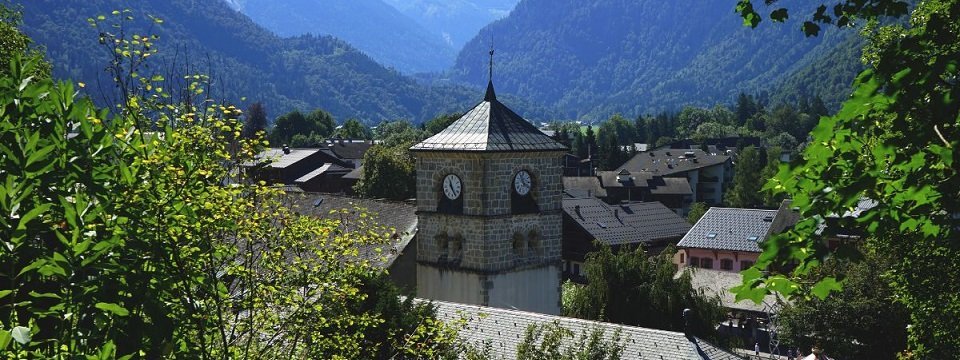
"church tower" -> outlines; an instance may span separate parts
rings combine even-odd
[[[417,244],[417,296],[423,298],[555,314],[560,312],[562,194],[562,174],[561,161],[567,147],[550,138],[497,100],[491,79],[482,101],[445,129],[411,148],[416,158],[418,223]]]

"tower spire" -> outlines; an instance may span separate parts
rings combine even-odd
[[[484,99],[486,101],[492,101],[496,100],[495,92],[493,86],[492,82],[493,66],[493,60],[494,50],[491,44],[491,48],[489,52],[489,73],[488,84],[486,92]]]

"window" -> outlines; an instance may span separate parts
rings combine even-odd
[[[713,259],[709,258],[702,258],[700,262],[700,267],[708,269],[712,269],[713,267]]]
[[[754,263],[751,261],[741,261],[741,270],[745,270],[753,266]]]
[[[691,256],[690,259],[690,263],[689,265],[693,267],[698,267],[700,266],[699,259],[700,258]]]
[[[680,256],[680,262],[681,264],[684,263],[685,259],[685,254],[681,253]]]
[[[733,260],[729,259],[721,259],[720,264],[720,268],[723,270],[732,270],[733,268]]]
[[[580,266],[578,263],[574,263],[573,266],[573,274],[575,275],[579,275],[580,273]]]

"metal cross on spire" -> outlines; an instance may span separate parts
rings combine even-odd
[[[488,84],[486,92],[484,99],[486,101],[492,101],[496,100],[495,92],[493,88],[492,80],[493,68],[493,61],[494,49],[491,43],[491,48],[489,52],[490,59],[489,60],[489,77]]]
[[[493,62],[494,50],[491,44],[491,48],[489,52],[490,59],[489,60],[489,80],[492,81],[493,66]]]

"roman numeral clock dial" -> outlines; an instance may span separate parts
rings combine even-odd
[[[460,178],[453,174],[449,174],[444,178],[442,186],[444,194],[449,200],[454,200],[460,197],[462,188],[462,184]]]
[[[514,181],[514,188],[517,194],[523,196],[528,195],[532,185],[532,182],[530,174],[524,170],[520,170],[516,175]]]

